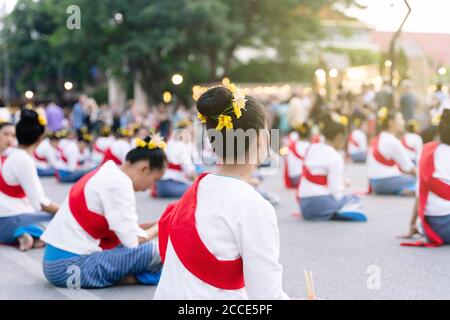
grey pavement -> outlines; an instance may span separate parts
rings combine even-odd
[[[288,191],[283,187],[281,174],[265,178],[263,189],[276,193],[282,198],[281,204],[276,208],[279,219],[281,253],[280,260],[284,268],[284,288],[288,295],[295,297],[305,297],[306,293],[303,270],[308,269],[314,273],[316,292],[319,297],[326,299],[450,299],[450,247],[445,247],[434,249],[401,247],[396,237],[406,231],[413,203],[413,198],[367,196],[363,198],[369,220],[365,223],[333,222],[310,222],[299,219],[291,215],[298,210],[293,191]],[[50,286],[42,275],[41,267],[42,249],[23,253],[12,247],[0,246],[0,299],[152,299],[155,287],[139,286],[119,286],[105,289],[89,290],[56,289]],[[150,198],[147,193],[139,193],[137,197],[141,222],[157,219],[169,201]],[[347,169],[353,190],[365,190],[367,183],[365,165],[348,165]],[[47,193],[53,200],[61,202],[67,194],[70,186],[57,184],[52,178],[44,179],[44,187]]]

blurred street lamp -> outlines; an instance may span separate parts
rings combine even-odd
[[[64,83],[64,86],[65,90],[70,91],[73,87],[73,83],[69,81],[68,81]]]
[[[183,83],[183,79],[184,80],[182,75],[178,74],[174,74],[171,79],[173,84],[175,85],[179,85]]]
[[[442,76],[447,74],[447,69],[444,67],[440,67],[438,70],[438,74]]]
[[[120,13],[115,13],[114,15],[114,19],[117,24],[122,24],[123,22],[123,15]]]
[[[330,78],[336,78],[338,75],[338,70],[334,68],[330,70],[329,73]]]
[[[29,90],[24,93],[26,94],[24,94],[27,99],[31,100],[34,96],[34,95],[33,91]]]
[[[167,104],[171,102],[172,100],[172,95],[169,91],[165,91],[167,92],[164,92],[163,97],[163,102]]]
[[[322,79],[326,77],[326,72],[322,69],[317,69],[315,72],[315,76],[320,79]]]

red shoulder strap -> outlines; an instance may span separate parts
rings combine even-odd
[[[103,164],[110,160],[114,161],[117,165],[121,165],[122,163],[122,161],[112,153],[111,148],[109,148],[105,151],[105,155],[102,164]]]
[[[303,177],[309,181],[315,184],[324,186],[328,185],[328,176],[324,175],[313,175],[309,169],[306,165],[306,159],[312,146],[310,146],[305,153],[304,159],[302,178],[301,176],[301,180]]]
[[[406,140],[406,138],[404,135],[401,141],[403,146],[407,149],[413,152],[417,151],[416,150],[410,146],[408,144]]]
[[[34,158],[38,160],[39,161],[43,162],[47,162],[47,159],[45,157],[41,157],[36,151],[36,149],[33,153]]]
[[[4,161],[8,158],[5,156],[1,156],[0,181],[0,192],[4,193],[6,195],[13,198],[20,199],[26,198],[26,196],[25,192],[21,186],[20,185],[16,185],[12,186],[13,185],[8,185],[6,181],[4,179],[2,174],[3,166]]]
[[[207,175],[202,173],[197,179],[193,185],[189,188],[178,202],[170,204],[159,221],[159,242],[161,259],[164,263],[169,238],[178,257],[182,264],[194,275],[201,280],[210,285],[221,289],[230,290],[236,290],[244,287],[243,264],[242,257],[235,260],[219,260],[211,253],[202,241],[197,231],[196,224],[195,214],[197,203],[197,194],[199,182]]]
[[[418,246],[435,247],[443,245],[443,241],[440,237],[429,225],[425,216],[425,210],[429,194],[432,188],[437,188],[435,184],[437,179],[433,178],[433,175],[435,171],[434,154],[440,143],[432,142],[424,146],[420,160],[419,167],[419,181],[420,179],[419,189],[418,214],[423,226],[423,228],[429,242],[420,241],[415,243],[402,243],[403,246]],[[446,198],[450,201],[450,194],[446,194]],[[450,191],[450,186],[446,185],[447,191]]]
[[[178,171],[182,171],[182,166],[180,164],[176,164],[169,162],[167,168],[173,170]]]
[[[105,151],[99,148],[98,144],[97,143],[96,141],[93,145],[93,149],[98,152],[102,154],[105,154]]]
[[[315,184],[324,186],[328,185],[328,176],[324,175],[314,175],[310,172],[309,168],[305,165],[303,167],[303,176],[309,181]]]
[[[304,156],[299,153],[296,147],[296,141],[290,141],[288,147],[289,150],[294,156],[303,161],[304,160]]]
[[[114,232],[109,229],[108,223],[105,217],[95,212],[89,210],[85,196],[85,187],[88,181],[100,170],[98,169],[85,175],[76,183],[74,185],[70,191],[69,198],[69,207],[72,214],[75,219],[79,224],[89,235],[95,239],[100,240],[100,247],[103,249],[111,249],[120,244],[120,241]]]
[[[379,145],[380,135],[379,135],[373,139],[372,144],[372,152],[375,159],[380,163],[387,166],[395,166],[396,164],[397,163],[393,160],[388,159],[383,156],[380,152],[379,149]]]
[[[360,147],[360,145],[354,138],[352,133],[350,133],[348,139],[348,143],[353,145],[358,148]]]

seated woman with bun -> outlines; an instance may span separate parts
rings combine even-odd
[[[2,161],[0,169],[0,242],[8,244],[19,244],[21,250],[26,250],[36,247],[40,247],[44,244],[39,239],[45,227],[59,208],[59,206],[51,202],[45,195],[43,187],[39,179],[33,156],[34,151],[44,137],[45,129],[45,119],[33,110],[25,109],[21,112],[21,118],[16,127],[18,146],[12,150],[10,155]]]
[[[310,142],[311,124],[305,122],[300,124],[294,124],[294,132],[298,134],[298,139],[296,140],[289,139],[288,144],[288,149],[289,151],[285,159],[284,175],[285,185],[288,188],[292,188],[296,189],[298,186],[302,172],[304,156],[306,151],[310,147]]]
[[[320,124],[321,132],[325,139],[324,142],[316,143],[312,144],[306,152],[304,159],[303,172],[298,188],[297,196],[300,202],[300,207],[304,218],[308,220],[329,220],[352,221],[365,221],[367,220],[362,211],[362,205],[360,199],[354,196],[344,194],[346,188],[344,166],[344,159],[342,155],[339,151],[344,149],[346,138],[346,129],[343,124],[335,120],[330,114],[323,116]]]
[[[422,149],[418,165],[418,177],[419,179],[417,197],[417,201],[410,224],[410,230],[405,238],[410,238],[420,231],[416,225],[418,216],[422,225],[426,240],[403,245],[424,246],[433,247],[450,244],[450,141],[450,110],[446,109],[443,113],[438,129],[440,140],[427,143]]]
[[[215,87],[204,93],[197,102],[199,117],[206,126],[208,135],[220,165],[217,172],[208,174],[201,174],[178,201],[169,205],[159,222],[159,241],[161,257],[164,263],[161,278],[155,294],[155,299],[287,299],[282,282],[283,269],[279,261],[279,233],[275,209],[249,183],[255,170],[268,157],[269,139],[266,116],[263,107],[252,98],[241,93],[233,84],[228,87]]]
[[[57,165],[58,159],[58,154],[59,132],[48,132],[46,137],[39,145],[36,149],[34,153],[35,162],[37,167],[39,177],[47,177],[55,175],[55,169]]]
[[[158,234],[157,223],[139,225],[136,209],[135,193],[147,190],[163,175],[168,162],[164,151],[165,143],[160,139],[148,137],[144,140],[137,140],[137,146],[126,154],[125,164],[118,165],[111,159],[94,171],[86,175],[73,185],[67,198],[41,238],[47,243],[43,260],[44,275],[52,285],[65,288],[72,274],[68,271],[73,266],[78,266],[80,270],[79,288],[104,288],[122,283],[133,284],[138,283],[152,285],[158,283],[161,267],[161,261],[159,256],[157,242],[152,241]]]
[[[64,183],[72,183],[77,181],[87,173],[93,170],[98,165],[90,162],[90,145],[93,139],[92,135],[82,128],[83,129],[76,133],[76,138],[70,139],[60,148],[60,160],[55,171],[55,175],[58,181]]]

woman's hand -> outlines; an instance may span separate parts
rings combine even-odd
[[[41,204],[41,207],[43,211],[54,215],[55,214],[56,214],[59,209],[60,206],[58,204],[54,203],[50,203],[49,205],[45,205]]]
[[[420,233],[416,225],[410,225],[408,233],[404,235],[399,237],[399,238],[404,239],[409,239],[413,238],[416,234],[420,235]]]

